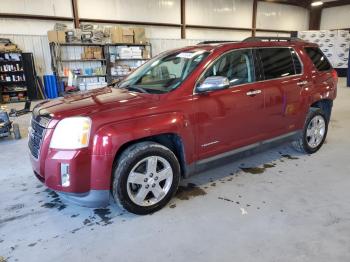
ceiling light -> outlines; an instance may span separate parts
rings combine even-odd
[[[319,6],[323,5],[323,2],[321,1],[315,1],[311,3],[311,6]]]

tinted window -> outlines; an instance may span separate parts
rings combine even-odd
[[[205,78],[212,76],[223,76],[228,78],[231,86],[236,85],[247,83],[255,82],[255,77],[253,60],[252,51],[247,49],[243,50],[236,50],[232,52],[226,54],[219,58],[206,72],[201,80],[204,81]]]
[[[315,47],[306,47],[305,50],[307,54],[310,58],[317,69],[319,71],[327,71],[331,69],[332,68],[326,57],[319,48]]]
[[[297,74],[301,74],[302,72],[302,65],[298,56],[296,52],[294,51],[296,50],[291,49],[291,52],[294,65],[296,75]]]
[[[271,79],[287,76],[295,74],[293,61],[292,58],[291,53],[289,48],[263,48],[257,50],[260,56],[263,68],[264,74],[266,80]]]

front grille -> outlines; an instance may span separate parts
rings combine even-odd
[[[48,124],[50,119],[46,118],[48,117],[44,117],[36,116],[38,117],[33,117],[31,121],[31,129],[29,133],[29,137],[28,144],[31,154],[37,159],[38,159],[40,153],[40,149],[42,142],[42,140],[45,134],[45,130]]]

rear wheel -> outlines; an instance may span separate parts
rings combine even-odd
[[[328,124],[327,119],[324,113],[321,109],[314,108],[309,111],[304,127],[303,131],[299,138],[295,141],[293,143],[294,148],[299,151],[305,153],[311,154],[317,152],[322,146],[325,140],[327,134],[328,128]]]
[[[177,190],[180,178],[180,167],[177,159],[173,152],[167,148],[157,143],[151,142],[143,142],[131,146],[124,151],[118,161],[114,170],[113,191],[114,200],[130,212],[137,214],[148,214],[157,211],[166,205]]]

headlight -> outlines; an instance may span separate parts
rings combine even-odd
[[[90,132],[91,126],[91,119],[87,117],[70,117],[62,120],[58,123],[54,131],[50,144],[50,148],[61,149],[76,149],[88,147],[89,143]]]

